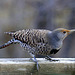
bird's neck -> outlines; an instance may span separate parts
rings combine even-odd
[[[50,34],[49,37],[50,35],[49,39],[51,39],[49,41],[52,47],[52,48],[57,49],[61,48],[63,41],[58,38],[57,35]]]

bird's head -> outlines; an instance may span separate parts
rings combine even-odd
[[[58,28],[58,29],[53,30],[53,34],[61,40],[64,40],[65,38],[66,37],[73,32],[75,32],[75,29],[70,30],[62,28]]]

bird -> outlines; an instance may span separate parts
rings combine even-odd
[[[51,60],[52,60],[50,56],[51,55],[55,54],[61,49],[63,45],[63,41],[67,36],[73,32],[75,32],[75,29],[70,30],[68,29],[62,28],[59,28],[55,29],[52,31],[44,29],[25,29],[17,31],[11,32],[13,31],[9,32],[6,32],[4,33],[11,36],[11,40],[10,40],[6,43],[0,46],[0,49],[4,48],[12,44],[20,44],[21,48],[22,46],[27,52],[28,50],[28,53],[34,58],[32,59],[37,65],[37,69],[39,69],[39,65],[37,59],[36,60],[36,55],[43,55],[48,57],[50,61]]]

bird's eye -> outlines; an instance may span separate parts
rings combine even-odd
[[[64,35],[66,32],[67,31],[63,31]]]

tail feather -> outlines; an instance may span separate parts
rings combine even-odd
[[[4,33],[9,35],[12,36],[14,35],[14,32],[4,32]]]
[[[0,49],[4,48],[12,44],[14,42],[11,40],[6,43],[0,46]]]

